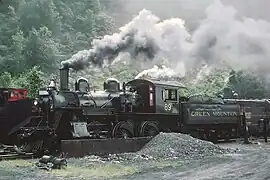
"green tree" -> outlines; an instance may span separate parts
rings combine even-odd
[[[42,71],[51,73],[56,70],[57,57],[58,53],[59,53],[58,48],[59,45],[55,42],[51,32],[47,27],[41,27],[40,29],[36,30],[37,29],[32,29],[29,34],[27,38],[25,52],[25,59],[27,66],[27,68],[31,68],[35,66],[35,65],[39,65],[41,67]]]
[[[199,94],[204,94],[211,97],[215,97],[220,94],[227,85],[225,80],[228,76],[228,72],[227,71],[222,69],[218,69],[207,75],[201,80],[200,81],[195,83],[193,82],[185,82],[186,85],[189,90],[188,93],[188,95]]]
[[[26,40],[24,36],[22,31],[18,31],[15,35],[12,36],[12,43],[11,48],[12,52],[11,54],[13,58],[12,63],[13,63],[12,66],[14,69],[13,71],[17,72],[15,73],[20,73],[24,71],[24,70],[26,67],[27,69],[24,55],[24,51],[26,47]],[[10,61],[9,63],[11,63]]]
[[[4,72],[7,71],[11,73],[15,73],[17,72],[16,61],[13,52],[13,41],[12,36],[13,36],[17,33],[19,29],[18,24],[18,18],[15,12],[15,10],[12,6],[8,6],[8,8],[0,14],[0,72]]]
[[[245,71],[238,71],[233,74],[232,77],[229,82],[229,87],[237,93],[238,93],[240,99],[241,98],[262,98],[269,97],[269,93],[268,91],[267,84],[268,84],[263,77],[259,76],[254,73]]]
[[[0,75],[0,87],[3,88],[7,88],[11,85],[12,79],[12,77],[10,73],[6,72],[5,72],[1,74]]]
[[[19,88],[24,88],[28,90],[28,96],[30,97],[34,97],[36,96],[39,89],[43,87],[45,81],[44,76],[45,75],[41,72],[39,67],[38,66],[34,66],[33,68],[26,72],[21,74],[20,75],[19,77],[15,77],[12,79],[11,86]]]
[[[57,35],[60,33],[61,21],[61,17],[57,11],[56,7],[53,0],[27,0],[26,2],[21,5],[17,12],[19,17],[20,27],[23,32],[27,35],[32,29],[41,29],[42,27],[46,27],[53,33],[51,34]]]

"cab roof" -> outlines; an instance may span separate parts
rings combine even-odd
[[[135,80],[130,80],[132,81],[127,82],[127,86],[129,84],[150,84],[156,86],[170,87],[179,88],[187,88],[180,83],[175,81],[165,81],[153,79],[133,79]]]

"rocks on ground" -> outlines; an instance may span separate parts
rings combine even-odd
[[[84,160],[89,161],[92,159],[95,161],[104,162],[108,161],[119,162],[125,161],[146,160],[159,160],[163,159],[164,160],[169,159],[190,160],[194,160],[210,156],[219,155],[227,153],[233,153],[234,150],[226,148],[219,147],[219,146],[207,141],[197,139],[185,134],[175,133],[161,133],[156,136],[139,151],[135,153],[130,153],[116,154],[110,155],[106,157],[100,158],[102,157],[96,158],[98,157],[92,158],[95,156],[89,157],[85,157]]]
[[[153,157],[154,159],[165,158],[165,159],[170,158],[179,158],[183,160],[195,159],[202,158],[207,156],[211,156],[219,154],[223,154],[231,152],[231,150],[229,149],[222,148],[210,142],[191,137],[192,136],[184,134],[176,133],[161,133],[155,137],[140,150],[137,154],[140,155],[149,157]]]

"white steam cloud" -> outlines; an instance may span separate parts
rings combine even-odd
[[[120,28],[120,32],[112,35],[107,35],[102,39],[98,40],[94,40],[92,44],[94,46],[89,50],[84,50],[79,52],[74,55],[68,60],[62,62],[62,66],[72,68],[76,70],[80,70],[85,68],[92,64],[101,66],[107,61],[112,62],[120,53],[124,52],[128,52],[133,59],[140,59],[142,58],[147,60],[151,59],[151,60],[155,59],[158,55],[162,55],[169,58],[176,54],[172,52],[181,51],[185,51],[181,49],[186,47],[180,43],[186,43],[186,41],[190,35],[186,30],[184,26],[184,21],[178,18],[166,20],[162,22],[158,22],[161,20],[150,11],[144,9],[130,22],[123,27]],[[178,41],[172,41],[170,40],[177,37]],[[138,55],[144,55],[139,57]]]
[[[153,79],[158,77],[159,78],[166,79],[164,78],[178,77],[182,77],[185,75],[180,72],[181,73],[179,73],[170,68],[166,67],[165,65],[161,65],[161,66],[154,65],[154,67],[150,69],[144,70],[138,74],[135,78],[136,79],[143,78],[145,77]]]
[[[218,0],[215,0],[206,10],[206,19],[203,20],[196,30],[191,33],[186,29],[184,20],[177,18],[169,19],[162,21],[150,11],[143,9],[131,22],[120,28],[120,32],[112,35],[106,35],[103,39],[94,41],[91,49],[78,52],[69,59],[62,62],[63,66],[79,70],[87,67],[91,64],[98,65],[102,65],[106,61],[113,62],[116,57],[122,52],[128,52],[134,61],[148,60],[155,64],[159,63],[161,57],[169,60],[169,67],[180,76],[184,76],[186,72],[199,67],[206,63],[208,67],[219,64],[226,64],[234,69],[249,69],[254,71],[267,73],[270,57],[270,25],[267,21],[238,16],[236,10],[230,6],[226,6]],[[157,70],[157,67],[152,68]]]

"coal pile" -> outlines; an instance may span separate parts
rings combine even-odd
[[[139,151],[132,155],[130,153],[129,155],[131,159],[146,159],[151,160],[151,159],[155,160],[162,159],[173,159],[190,160],[194,160],[216,155],[220,155],[228,153],[233,153],[233,149],[227,149],[219,147],[219,146],[207,141],[197,139],[192,137],[188,135],[177,133],[161,133],[156,136]],[[127,155],[126,153],[126,157],[128,157]]]
[[[210,142],[194,138],[189,135],[177,133],[160,133],[144,146],[140,151],[132,153],[113,154],[101,157],[97,156],[89,156],[82,158],[80,158],[80,162],[88,163],[97,163],[97,162],[102,164],[108,162],[117,163],[126,162],[130,163],[131,162],[153,161],[168,160],[179,160],[183,161],[188,160],[194,160],[201,159],[205,157],[215,156],[236,153],[236,150],[231,149],[227,148],[223,148]]]
[[[144,146],[140,151],[132,153],[114,154],[103,156],[88,156],[81,158],[73,158],[69,159],[69,169],[64,172],[67,173],[72,174],[72,177],[83,176],[88,178],[88,177],[100,179],[100,178],[105,179],[117,178],[121,176],[130,176],[133,174],[171,167],[178,167],[191,162],[210,158],[219,159],[219,156],[223,157],[228,154],[234,154],[236,150],[230,149],[222,148],[212,143],[194,138],[188,135],[177,133],[160,133]]]

